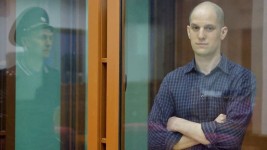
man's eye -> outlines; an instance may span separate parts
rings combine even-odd
[[[35,37],[40,40],[48,40],[46,39],[51,40],[52,40],[53,37],[51,36],[40,35],[40,36]]]
[[[191,26],[192,30],[197,31],[199,30],[199,27],[197,26]]]
[[[37,36],[37,39],[41,40],[45,40],[47,38],[44,36]]]
[[[215,31],[215,27],[211,26],[207,26],[206,28],[205,26],[205,30],[209,32],[213,31],[214,29]]]

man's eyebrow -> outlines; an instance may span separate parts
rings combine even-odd
[[[204,26],[215,26],[217,25],[211,24],[207,24]]]
[[[216,25],[214,24],[205,24],[204,27],[211,26],[216,27]],[[190,26],[201,26],[195,23],[191,23]]]
[[[196,23],[192,23],[189,25],[198,26],[200,25],[194,24]]]

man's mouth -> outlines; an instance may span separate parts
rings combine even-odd
[[[43,50],[44,53],[49,53],[51,51],[48,49]]]
[[[195,43],[197,44],[195,45],[204,46],[208,45],[208,43]]]

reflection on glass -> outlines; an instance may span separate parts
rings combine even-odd
[[[8,87],[9,91],[6,98],[10,102],[15,101],[9,104],[9,114],[7,118],[9,125],[8,135],[3,138],[6,142],[17,150],[36,150],[85,149],[85,124],[86,120],[85,116],[86,92],[86,41],[86,0],[71,1],[67,0],[61,1],[37,1],[21,0],[14,3],[9,3],[9,6],[16,9],[17,16],[13,25],[9,32],[9,39],[11,47],[15,47],[15,57],[11,51],[6,56],[6,62],[16,61],[6,71],[8,84],[1,84],[1,89]],[[15,132],[15,137],[12,136],[11,132]],[[13,111],[15,118],[11,117]],[[1,78],[1,82],[6,80]],[[9,58],[15,58],[14,60]]]
[[[13,43],[22,48],[19,52],[17,48],[16,59],[16,115],[15,113],[16,123],[15,133],[16,137],[15,144],[16,149],[26,150],[45,149],[49,149],[54,150],[59,149],[60,139],[58,128],[60,121],[60,71],[48,65],[44,62],[49,56],[53,42],[53,27],[49,25],[49,17],[47,13],[43,8],[37,7],[32,7],[26,9],[18,16],[14,25],[15,31],[13,35],[14,39]]]
[[[126,64],[127,84],[127,90],[125,94],[125,147],[122,149],[129,150],[134,150],[138,149],[143,150],[147,149],[147,118],[148,112],[149,82],[148,78],[149,74],[149,29],[148,0],[126,0],[126,23],[125,40],[126,44],[125,51]]]

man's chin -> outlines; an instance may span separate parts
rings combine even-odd
[[[204,56],[208,55],[207,50],[205,49],[196,49],[198,50],[194,50],[194,52],[195,54],[200,56]]]
[[[49,55],[42,54],[44,55],[42,56],[44,60],[45,59],[49,58]]]
[[[43,57],[47,58],[48,56],[49,58],[50,52],[51,51],[44,51],[43,53]]]

